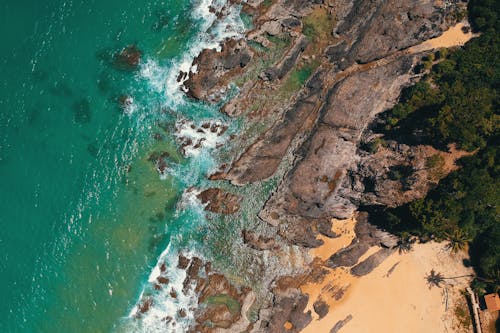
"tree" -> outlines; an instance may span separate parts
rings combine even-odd
[[[466,249],[467,245],[472,239],[467,233],[467,232],[461,229],[457,228],[456,227],[451,234],[449,233],[447,234],[447,238],[449,242],[449,248],[453,253],[457,253],[458,252]]]

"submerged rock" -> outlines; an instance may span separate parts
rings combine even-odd
[[[83,124],[90,122],[91,118],[90,102],[88,98],[83,98],[73,103],[72,108],[74,115],[74,119],[76,123]]]
[[[121,50],[121,51],[114,55],[113,60],[113,67],[119,70],[127,71],[131,71],[137,69],[139,65],[142,53],[136,45],[129,45]]]

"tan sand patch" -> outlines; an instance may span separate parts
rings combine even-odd
[[[314,313],[312,322],[302,332],[329,332],[336,323],[348,317],[353,317],[338,331],[342,333],[358,332],[406,332],[452,332],[456,326],[454,312],[457,304],[463,304],[465,300],[460,292],[467,284],[469,277],[452,279],[447,279],[443,288],[429,288],[425,278],[432,268],[447,278],[472,274],[472,269],[464,267],[462,261],[467,257],[465,253],[451,254],[444,243],[428,243],[426,244],[416,244],[412,252],[400,255],[396,252],[387,258],[382,264],[367,275],[360,278],[351,277],[346,269],[332,269],[323,282],[316,284],[308,284],[302,287],[302,291],[310,295],[310,304],[319,298],[330,305],[329,313],[320,321]],[[349,289],[340,300],[336,300],[327,290],[328,285],[339,287],[347,285]]]

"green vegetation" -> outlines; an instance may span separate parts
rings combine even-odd
[[[430,174],[429,180],[438,180],[444,177],[445,176],[444,171],[445,162],[444,158],[440,155],[439,154],[435,154],[429,157],[428,157],[425,164],[426,168],[430,169],[429,175]]]
[[[303,33],[309,40],[314,41],[321,41],[330,40],[335,22],[334,18],[323,8],[315,8],[313,12],[303,19]]]
[[[287,98],[301,88],[314,71],[319,65],[319,61],[314,61],[307,64],[302,65],[301,67],[297,67],[291,72],[286,80],[280,90],[287,95]]]
[[[500,37],[491,27],[480,36],[467,43],[463,48],[449,54],[440,50],[436,56],[427,57],[424,61],[424,68],[433,68],[420,82],[404,91],[402,95],[401,102],[385,115],[387,122],[382,131],[389,135],[410,143],[429,143],[441,148],[452,142],[457,143],[458,147],[470,151],[479,148],[484,148],[489,137],[497,131],[500,120],[498,113],[499,98],[497,88],[499,83],[500,73],[499,56],[500,52],[499,41]],[[433,65],[435,57],[440,60]],[[477,18],[480,22],[484,20]]]
[[[468,330],[472,328],[472,322],[471,315],[466,302],[459,302],[461,303],[457,304],[454,310],[455,317],[457,318],[459,322],[459,326],[456,328],[459,329],[467,332]],[[464,299],[467,296],[463,295]]]
[[[363,142],[360,147],[362,149],[372,154],[374,154],[378,151],[381,146],[383,147],[386,143],[382,138],[376,138],[368,142]]]
[[[262,2],[262,6],[265,8],[269,8],[273,3],[273,1],[271,0],[265,0]]]
[[[499,98],[498,89],[500,82],[499,44],[498,27],[500,16],[498,1],[482,0],[472,0],[469,4],[469,14],[473,27],[481,32],[481,36],[472,40],[461,49],[451,52],[441,51],[423,61],[431,64],[429,73],[418,83],[404,91],[399,104],[386,113],[383,127],[378,129],[387,136],[411,144],[422,143],[431,144],[441,149],[452,143],[456,143],[458,147],[470,151],[478,150],[476,154],[460,159],[461,168],[447,176],[424,198],[393,209],[373,209],[371,216],[375,222],[396,233],[406,235],[408,231],[424,240],[428,239],[447,240],[452,251],[469,249],[471,260],[479,277],[474,283],[483,290],[498,290],[500,285],[500,201]],[[444,162],[438,154],[427,159],[426,167],[439,171]]]

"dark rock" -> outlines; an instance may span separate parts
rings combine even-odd
[[[167,284],[169,283],[169,279],[165,277],[161,276],[159,276],[158,278],[157,276],[157,281],[161,284]]]
[[[218,99],[217,92],[224,88],[226,85],[222,78],[231,73],[236,73],[248,64],[253,57],[253,53],[243,40],[238,41],[234,40],[228,40],[222,45],[222,49],[219,53],[214,49],[206,49],[201,52],[199,56],[195,59],[193,64],[197,66],[197,73],[190,72],[187,80],[185,81],[184,86],[188,91],[188,95],[196,99],[208,100],[213,98]]]
[[[239,211],[240,208],[239,203],[241,199],[240,197],[234,194],[222,191],[221,189],[215,188],[210,188],[202,192],[197,196],[205,206],[205,210],[216,213],[225,214],[233,214]]]
[[[278,64],[272,68],[270,68],[265,71],[265,75],[267,76],[268,80],[272,81],[276,79],[282,79],[293,67],[296,63],[299,56],[305,49],[309,43],[308,39],[305,37],[296,39],[294,46],[290,50],[283,60]]]
[[[330,331],[330,333],[338,333],[348,322],[352,320],[352,315],[349,314],[347,317],[342,320],[338,321]]]
[[[324,242],[316,238],[317,233],[312,227],[311,223],[307,223],[306,220],[302,220],[290,220],[285,223],[280,224],[279,235],[289,241],[290,243],[299,245],[305,247],[309,248],[313,248],[321,246]]]
[[[290,17],[281,21],[282,25],[285,27],[290,29],[295,28],[301,26],[301,21],[296,18],[292,17]]]
[[[293,332],[299,332],[312,321],[311,312],[309,311],[305,313],[304,312],[308,302],[308,296],[306,295],[300,294],[294,297],[277,297],[274,301],[272,315],[268,322],[264,324],[266,332],[274,332],[278,333]],[[292,324],[291,329],[287,330],[284,325],[288,322]]]
[[[146,298],[146,299],[142,301],[143,302],[139,305],[138,310],[139,314],[143,314],[149,311],[151,307],[153,304],[153,299],[151,298]]]
[[[113,66],[117,69],[127,71],[135,70],[138,66],[142,55],[142,53],[136,45],[131,45],[124,48],[114,56]]]
[[[186,269],[190,263],[191,261],[190,259],[180,254],[179,253],[178,262],[178,268],[182,269]]]
[[[318,314],[319,318],[320,319],[321,319],[328,314],[329,309],[329,305],[323,301],[321,300],[317,300],[313,305],[314,311]]]
[[[76,102],[72,105],[72,109],[74,114],[74,119],[76,123],[82,124],[90,122],[91,118],[90,101],[86,98],[82,98]]]
[[[356,238],[349,246],[339,251],[330,257],[326,263],[327,266],[331,268],[340,267],[350,267],[356,264],[361,256],[371,247],[368,244],[360,242]]]

